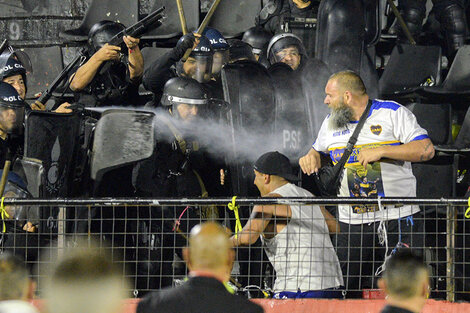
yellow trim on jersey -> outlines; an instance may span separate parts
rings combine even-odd
[[[400,141],[394,140],[396,141],[392,141],[376,142],[367,144],[359,145],[355,145],[354,148],[358,148],[368,146],[372,146],[376,145],[380,146],[383,145],[387,145],[397,143],[401,143]],[[329,148],[328,151],[336,150],[340,149],[344,149],[347,147],[345,146],[341,146],[343,147],[339,147]]]

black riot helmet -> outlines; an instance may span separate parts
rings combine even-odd
[[[256,26],[249,29],[243,34],[242,41],[246,42],[247,43],[253,47],[253,53],[259,55],[266,49],[269,42],[272,37],[272,34],[261,27],[256,27]]]
[[[302,60],[306,57],[306,50],[300,38],[292,33],[280,33],[272,38],[269,43],[268,47],[267,52],[268,57],[271,64],[282,61],[281,60],[278,54],[282,50],[293,46],[297,48],[298,52],[301,56]]]
[[[209,39],[212,49],[214,52],[212,68],[212,75],[216,76],[220,75],[221,70],[223,66],[229,62],[229,45],[226,40],[223,36],[216,28],[206,27],[203,33],[203,35]]]
[[[167,81],[164,87],[163,94],[161,100],[161,105],[171,110],[175,116],[181,117],[178,112],[178,107],[180,104],[184,104],[188,106],[196,106],[207,105],[209,101],[208,94],[200,83],[193,79],[185,77],[176,77]]]
[[[201,83],[209,82],[211,80],[212,68],[213,56],[214,52],[211,46],[210,41],[204,36],[199,37],[199,43],[196,47],[191,53],[186,61],[178,66],[178,74],[187,77],[194,79]]]
[[[0,128],[4,133],[17,135],[22,133],[23,127],[24,114],[25,104],[14,87],[7,83],[0,82]]]
[[[2,81],[7,78],[10,77],[17,75],[21,75],[25,86],[25,93],[26,95],[27,89],[26,70],[22,63],[13,55],[11,55],[7,60],[5,65],[1,68],[0,69],[0,76]]]
[[[230,47],[230,63],[232,63],[241,60],[247,60],[256,61],[255,55],[253,53],[253,48],[247,43],[241,40],[237,39],[230,39],[228,40]]]
[[[105,20],[97,23],[92,26],[89,32],[88,37],[88,43],[91,53],[93,54],[101,48],[113,38],[117,34],[125,29],[124,25],[120,23],[107,20]],[[121,51],[124,53],[128,52],[124,44],[121,47]]]

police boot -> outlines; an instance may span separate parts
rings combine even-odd
[[[446,42],[447,56],[449,60],[453,60],[458,49],[465,44],[465,40],[467,29],[465,10],[463,5],[458,1],[453,1],[450,0],[446,1],[440,1],[434,4],[434,8],[437,18],[439,21],[441,26],[441,30]]]
[[[404,20],[406,25],[415,41],[417,41],[417,39],[421,33],[423,21],[425,17],[426,13],[425,1],[414,0],[409,0],[407,1],[400,1],[401,8],[400,12]],[[401,26],[396,22],[398,28],[397,35],[397,41],[400,43],[409,43],[408,39],[405,34],[405,32]]]

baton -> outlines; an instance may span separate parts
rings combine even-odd
[[[7,179],[11,164],[11,160],[6,160],[4,166],[2,175],[0,183],[0,197],[3,197],[3,195],[7,181]]]
[[[212,16],[221,0],[215,0],[209,10],[204,19],[195,33],[201,35],[204,30],[208,24]],[[182,60],[184,63],[189,56],[192,51],[192,48],[187,50],[182,59]]]
[[[393,0],[387,0],[387,1],[391,8],[393,12],[396,17],[398,22],[403,30],[407,38],[411,45],[416,45],[416,42],[412,36],[412,35],[397,8],[393,2]]]
[[[182,4],[182,0],[176,0],[178,11],[180,21],[183,35],[186,35],[188,32],[186,21],[184,13],[184,9]]]

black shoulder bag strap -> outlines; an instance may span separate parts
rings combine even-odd
[[[353,150],[354,146],[357,142],[358,136],[367,118],[372,104],[372,100],[368,100],[368,104],[359,121],[353,133],[348,142],[344,152],[340,160],[335,166],[341,167],[341,169],[344,167],[347,161]]]

